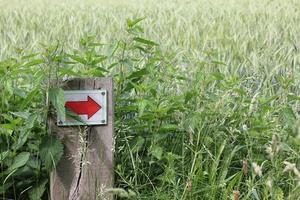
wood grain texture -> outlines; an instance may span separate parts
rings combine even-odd
[[[113,154],[114,152],[113,129],[113,118],[114,114],[113,105],[113,82],[111,78],[89,78],[87,79],[77,79],[67,80],[62,89],[69,90],[86,90],[99,89],[101,88],[107,90],[108,107],[107,108],[107,125],[82,127],[57,127],[55,117],[50,120],[51,132],[59,137],[62,141],[64,145],[64,154],[62,158],[59,162],[56,168],[51,174],[51,180],[50,187],[52,200],[112,200],[113,196],[105,191],[113,186],[114,166]]]

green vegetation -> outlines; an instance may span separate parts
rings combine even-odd
[[[300,195],[300,87],[300,2],[296,0],[252,1],[186,1],[147,1],[130,0],[125,3],[89,0],[84,3],[78,0],[65,2],[43,0],[7,1],[1,0],[0,5],[0,157],[1,164],[0,179],[0,199],[49,199],[49,174],[61,156],[63,147],[58,139],[49,135],[48,116],[56,112],[64,112],[59,80],[65,77],[113,76],[115,81],[116,119],[115,135],[116,143],[116,185],[112,191],[121,199],[191,199],[247,199],[298,200]]]

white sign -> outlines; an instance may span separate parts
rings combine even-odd
[[[58,116],[57,123],[59,126],[80,125],[100,125],[107,124],[107,90],[70,90],[64,91],[65,101],[67,102],[65,103],[66,113],[71,110],[71,114],[66,116]],[[78,114],[79,118],[75,119]]]

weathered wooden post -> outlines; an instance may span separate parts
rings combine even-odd
[[[63,86],[65,92],[66,102],[65,106],[79,115],[83,122],[76,121],[62,117],[52,118],[50,124],[52,134],[56,134],[62,141],[64,145],[64,154],[62,158],[51,175],[50,191],[52,200],[112,200],[113,196],[106,190],[113,187],[114,166],[113,155],[114,148],[113,133],[113,83],[112,78],[93,78],[77,79],[66,80]]]

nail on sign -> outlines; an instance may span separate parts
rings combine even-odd
[[[59,126],[80,125],[100,125],[107,124],[107,90],[72,90],[64,91],[65,100],[66,100],[65,106],[67,111],[71,111],[72,114],[65,116],[58,116],[57,123]],[[80,118],[76,119],[77,114]],[[70,112],[65,112],[68,113]]]

